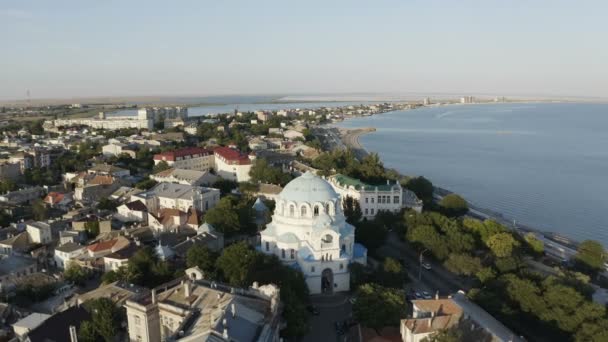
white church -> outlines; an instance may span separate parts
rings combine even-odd
[[[326,180],[308,172],[288,183],[276,199],[276,205],[272,220],[261,234],[260,250],[265,253],[277,255],[283,262],[300,270],[304,275],[311,294],[329,293],[349,290],[350,284],[349,264],[353,262],[366,263],[367,251],[362,245],[355,243],[355,228],[346,221],[341,206],[340,197]]]

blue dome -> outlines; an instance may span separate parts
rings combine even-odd
[[[281,192],[279,196],[282,200],[289,201],[293,201],[297,203],[306,202],[310,203],[319,202],[324,202],[336,200],[339,196],[328,182],[310,172],[306,172],[305,174],[293,180],[287,184]]]

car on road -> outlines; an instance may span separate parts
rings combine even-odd
[[[414,295],[415,299],[422,299],[423,297],[420,292],[415,292]]]
[[[320,313],[319,309],[316,307],[312,305],[308,305],[306,308],[310,313],[316,316],[318,316]]]
[[[335,329],[337,334],[340,335],[344,334],[345,328],[343,323],[339,321],[335,321],[334,324]]]
[[[425,299],[432,299],[432,296],[427,291],[423,291],[422,293],[422,297]]]
[[[357,299],[356,297],[351,297],[349,300],[350,303],[354,305],[356,303]]]
[[[422,263],[422,267],[423,267],[428,270],[431,270],[432,269],[431,265],[427,262],[423,262],[425,263]]]

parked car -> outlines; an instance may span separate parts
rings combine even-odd
[[[343,323],[339,321],[335,321],[334,326],[338,335],[340,335],[344,334],[344,327]]]
[[[416,299],[422,299],[423,297],[419,292],[415,292],[415,293],[414,295]]]
[[[425,299],[432,299],[432,297],[427,291],[423,291],[422,293],[422,297]]]
[[[354,305],[355,304],[357,299],[355,298],[357,297],[351,297],[349,300],[350,303]]]
[[[422,265],[425,269],[430,270],[432,269],[431,265],[429,263],[425,262],[423,263],[422,264]]]

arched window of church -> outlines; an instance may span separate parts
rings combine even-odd
[[[301,209],[301,217],[306,217],[307,212],[306,207],[307,206],[302,206]]]
[[[329,206],[330,205],[326,203],[324,206],[325,213],[329,215],[330,213]]]
[[[342,252],[345,252],[346,249],[345,246],[346,248],[345,244],[342,244],[341,248]]]
[[[284,260],[285,258],[285,250],[283,249],[281,249],[281,256]]]
[[[323,255],[322,254],[321,260],[322,262],[326,260],[325,259]]]
[[[269,242],[265,242],[266,250],[267,251],[269,251]]]
[[[317,205],[314,206],[313,214],[314,216],[318,216],[319,214],[319,206]]]
[[[290,251],[290,258],[293,259],[295,258],[295,251],[296,250],[292,249]]]
[[[341,263],[339,267],[341,271],[342,270],[344,269],[344,265]]]
[[[291,217],[295,216],[295,207],[292,203],[289,208],[291,209],[289,209],[290,211],[290,216],[293,216]]]

